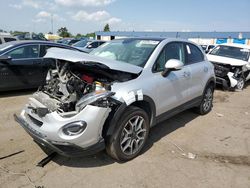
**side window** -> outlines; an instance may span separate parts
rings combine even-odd
[[[190,64],[204,61],[204,56],[200,49],[196,46],[192,44],[186,44],[187,59],[187,63]]]
[[[15,38],[11,38],[5,37],[4,40],[5,42],[16,41],[16,39]]]
[[[176,59],[182,61],[184,64],[185,62],[185,55],[184,50],[183,43],[179,42],[173,42],[168,44],[167,44],[162,51],[158,57],[154,65],[153,70],[155,72],[159,72],[164,70],[166,62],[171,59]]]
[[[5,55],[11,56],[13,59],[17,59],[32,58],[37,58],[38,56],[38,51],[39,53],[38,46],[39,45],[28,45],[30,46],[26,46],[15,49]]]
[[[2,41],[0,36],[0,44],[2,44]]]

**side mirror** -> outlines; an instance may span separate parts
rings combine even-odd
[[[0,62],[7,64],[9,64],[11,62],[12,58],[11,56],[3,55],[4,56],[0,56]]]
[[[165,69],[162,73],[162,76],[165,77],[167,76],[169,72],[177,70],[179,70],[184,66],[183,62],[179,61],[181,60],[173,59],[171,59],[167,61],[165,65]]]

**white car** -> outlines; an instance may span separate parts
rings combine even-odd
[[[203,115],[209,113],[212,108],[213,94],[215,83],[214,67],[207,59],[202,49],[193,43],[185,40],[177,39],[149,38],[125,38],[127,39],[111,40],[88,54],[71,50],[54,48],[49,49],[45,57],[56,59],[57,70],[51,70],[48,75],[46,84],[30,97],[29,102],[19,116],[14,116],[21,126],[30,134],[39,145],[45,146],[62,155],[69,156],[77,156],[87,154],[91,154],[106,148],[107,152],[114,158],[121,161],[127,161],[137,156],[145,144],[148,137],[149,128],[166,119],[184,110],[195,107],[197,112]]]
[[[214,64],[216,77],[216,83],[224,85],[223,86],[223,88],[228,89],[226,88],[231,89],[241,90],[245,87],[245,82],[250,79],[250,46],[248,45],[236,44],[222,44],[224,45],[219,45],[214,48],[207,56],[208,60]]]
[[[17,38],[7,34],[1,34],[0,32],[0,44],[2,44],[8,42],[19,40]]]

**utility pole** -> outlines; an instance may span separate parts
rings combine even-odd
[[[51,14],[51,27],[52,31],[51,29],[52,35],[54,33],[53,30],[53,14]]]

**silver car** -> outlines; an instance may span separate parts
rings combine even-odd
[[[76,156],[89,155],[105,149],[111,157],[122,162],[132,159],[138,155],[147,141],[150,127],[186,109],[195,108],[198,113],[203,115],[208,113],[212,108],[213,94],[215,83],[214,67],[207,59],[202,49],[193,43],[185,40],[177,39],[149,38],[128,38],[110,41],[88,54],[64,49],[50,48],[44,58],[55,58],[57,70],[49,70],[47,77],[47,83],[31,96],[28,103],[19,116],[15,115],[16,120],[34,139],[42,147],[48,148],[64,156]]]

